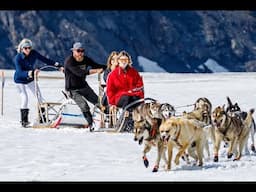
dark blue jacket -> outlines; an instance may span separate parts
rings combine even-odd
[[[15,57],[15,68],[16,70],[14,75],[14,79],[15,83],[19,83],[26,84],[31,82],[35,79],[28,76],[28,71],[33,70],[35,70],[35,64],[37,59],[49,65],[54,65],[55,63],[56,62],[43,56],[35,50],[31,50],[30,54],[27,57],[23,54],[25,53],[18,53]]]

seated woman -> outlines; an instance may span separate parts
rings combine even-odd
[[[112,106],[115,106],[123,109],[129,104],[144,97],[143,80],[139,73],[135,68],[131,66],[132,62],[130,55],[125,51],[121,51],[118,56],[118,65],[109,75],[107,81],[107,87],[106,92],[109,104]],[[131,110],[133,109],[129,109],[127,110]]]
[[[107,67],[105,71],[104,70],[103,78],[106,84],[108,76],[110,72],[111,72],[116,68],[118,64],[117,60],[118,56],[118,52],[114,51],[112,51],[108,58],[107,63]],[[102,104],[105,108],[104,113],[109,114],[109,105],[106,93],[104,91],[104,94],[102,98]]]

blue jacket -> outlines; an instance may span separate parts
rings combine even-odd
[[[19,83],[26,84],[31,82],[35,79],[28,76],[28,71],[33,70],[35,70],[35,64],[37,59],[49,65],[54,65],[55,63],[56,62],[43,56],[38,52],[35,50],[31,50],[30,54],[27,57],[23,54],[25,53],[18,53],[15,57],[15,68],[16,70],[14,75],[14,79],[15,83]]]

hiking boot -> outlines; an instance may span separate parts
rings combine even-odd
[[[83,114],[85,118],[88,123],[89,126],[91,126],[93,122],[93,120],[92,115],[90,111],[86,112],[83,112]]]
[[[28,120],[29,109],[20,109],[21,115],[21,122],[20,120],[22,127],[27,128],[30,123]]]

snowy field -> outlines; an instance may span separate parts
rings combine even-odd
[[[223,148],[223,142],[220,152],[219,162],[214,163],[212,159],[212,152],[213,146],[210,141],[211,159],[205,161],[203,167],[199,167],[188,165],[182,160],[178,166],[172,163],[172,171],[166,172],[161,164],[158,173],[152,173],[156,155],[156,149],[151,150],[148,155],[149,163],[149,168],[145,168],[142,159],[142,155],[143,145],[139,145],[133,139],[133,134],[129,133],[91,133],[84,129],[67,128],[59,129],[25,129],[20,127],[20,110],[19,112],[20,99],[13,81],[13,71],[6,71],[6,79],[4,91],[4,115],[0,117],[0,181],[125,181],[161,181],[174,182],[179,181],[186,182],[197,181],[201,182],[208,181],[256,181],[256,154],[242,156],[241,160],[234,162],[226,157],[226,149]],[[177,113],[184,111],[190,111],[192,107],[181,107],[192,104],[200,97],[206,97],[211,101],[214,109],[217,105],[226,104],[226,96],[230,97],[233,102],[237,101],[242,109],[247,111],[251,108],[256,108],[256,73],[227,73],[205,74],[180,74],[158,73],[141,73],[144,79],[145,89],[145,96],[154,98],[162,102],[168,102],[177,108]],[[46,79],[40,78],[39,82],[43,95],[47,101],[59,101],[63,98],[61,92],[64,88],[64,79]],[[35,118],[35,99],[30,93],[30,122]],[[92,75],[87,78],[89,83],[97,93],[98,88],[97,75]],[[62,74],[54,72],[42,72],[41,75],[54,75],[63,76]]]

